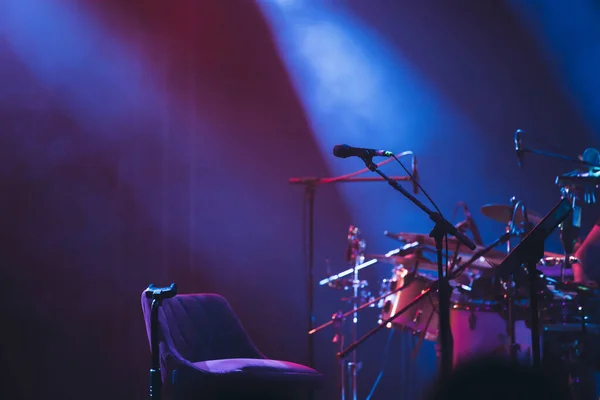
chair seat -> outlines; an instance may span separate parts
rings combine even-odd
[[[280,374],[300,376],[312,376],[319,377],[322,375],[312,368],[292,362],[268,359],[233,358],[231,359],[211,360],[193,363],[194,368],[212,374],[237,374],[242,373],[255,375],[267,375]]]

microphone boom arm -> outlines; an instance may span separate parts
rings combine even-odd
[[[581,165],[594,168],[600,168],[600,165],[593,163],[574,157],[567,156],[562,154],[550,152],[543,150],[522,147],[518,150],[522,153],[527,153],[545,156],[547,157],[554,158],[562,159],[568,161]]]

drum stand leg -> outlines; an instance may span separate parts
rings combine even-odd
[[[353,293],[353,307],[355,311],[353,315],[352,326],[352,341],[355,342],[358,338],[358,332],[357,328],[358,320],[358,314],[356,311],[359,305],[359,290],[360,282],[358,278],[358,271],[355,269],[353,285],[354,292]],[[357,400],[357,373],[362,364],[357,361],[357,351],[353,352],[351,361],[347,363],[348,367],[348,370],[351,381],[352,400]]]
[[[514,312],[514,282],[512,278],[508,278],[508,279],[504,284],[506,302],[507,312],[507,333],[509,340],[508,353],[512,362],[517,363],[518,361],[518,354],[520,350],[520,345],[516,341],[515,323]]]
[[[344,313],[338,310],[331,318],[333,321],[333,328],[335,333],[331,341],[338,344],[341,352],[344,348]],[[340,362],[340,388],[341,400],[346,400],[346,361],[342,359]]]
[[[348,383],[347,378],[350,378],[351,400],[357,400],[357,373],[361,367],[361,363],[357,361],[357,357],[356,352],[353,352],[351,361],[347,362],[342,358],[340,361],[340,382],[341,400],[346,400],[346,391]],[[340,352],[344,351],[344,339],[342,322],[343,322],[342,312],[340,311],[333,316],[336,333],[333,339],[333,343],[339,343]],[[352,329],[352,339],[354,343],[357,339],[357,313],[353,313]],[[357,306],[355,301],[354,306],[356,310]]]
[[[510,277],[504,282],[502,282],[506,302],[507,320],[507,335],[509,339],[508,348],[507,350],[511,361],[517,364],[518,360],[518,353],[520,350],[520,345],[516,343],[516,338],[514,314],[514,281],[512,277]],[[512,235],[516,234],[514,224],[510,222],[507,227],[506,232]],[[510,240],[507,240],[507,253],[510,253],[512,248]],[[510,201],[513,207],[516,205],[516,198],[512,197]],[[514,208],[511,216],[511,220],[514,213]]]
[[[351,400],[358,400],[357,389],[357,374],[361,367],[361,363],[357,361],[357,353],[353,351],[351,361],[347,362],[342,358],[340,361],[340,382],[341,400],[346,400],[346,391],[348,383],[348,377],[350,380]],[[355,271],[355,277],[353,284],[354,289],[352,301],[354,311],[351,327],[352,342],[356,342],[358,338],[358,329],[357,331],[358,318],[359,296],[360,281],[358,279],[358,271]],[[340,311],[332,316],[336,333],[333,339],[333,343],[339,343],[341,353],[344,349],[343,318],[343,313]]]

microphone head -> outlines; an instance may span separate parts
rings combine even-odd
[[[521,146],[522,142],[521,140],[521,136],[524,132],[523,130],[519,129],[517,129],[514,134],[514,138],[515,150],[517,151],[521,151]]]
[[[351,156],[350,151],[349,153],[350,146],[343,144],[339,145],[334,146],[333,150],[333,154],[335,157],[342,158],[347,158]]]

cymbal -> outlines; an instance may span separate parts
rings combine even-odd
[[[437,270],[437,262],[431,260],[421,255],[416,254],[412,254],[404,256],[394,256],[396,255],[389,256],[378,254],[373,255],[367,255],[366,258],[372,258],[376,259],[380,262],[391,264],[396,266],[403,265],[412,269],[417,262],[419,262],[419,268],[427,268],[425,269],[433,268]]]
[[[489,205],[484,205],[481,209],[482,214],[487,217],[496,221],[504,223],[509,223],[511,220],[511,214],[515,208],[513,206],[501,204],[487,204]],[[537,225],[542,219],[539,214],[528,210],[527,213],[529,221]],[[520,223],[523,221],[523,217],[522,212],[518,211],[515,219],[515,223]]]
[[[417,242],[425,247],[422,249],[425,251],[435,252],[435,239],[426,234],[412,233],[401,232],[393,235],[399,239],[408,242]],[[448,237],[449,252],[454,253],[457,249],[462,256],[463,262],[468,260],[470,256],[483,249],[485,247],[477,246],[474,250],[470,250],[454,237]],[[486,253],[484,257],[489,260],[495,263],[499,263],[505,258],[507,254],[500,250],[492,249]]]
[[[493,265],[498,265],[503,261],[507,254],[503,252],[498,250],[492,249],[486,253],[483,257],[474,261],[469,268],[479,268],[488,269],[493,268]],[[465,252],[460,252],[458,256],[462,259],[458,264],[460,265],[465,263],[470,260],[474,253],[470,253],[469,249],[469,253]],[[479,251],[484,248],[478,246],[475,251],[475,252]]]
[[[423,246],[431,247],[434,252],[436,246],[435,239],[428,234],[414,233],[401,232],[396,234],[391,234],[388,236],[393,236],[400,240],[407,242],[407,243],[416,242]],[[448,241],[449,251],[455,250],[458,246],[466,248],[466,246],[462,245],[460,241],[454,237],[449,236]]]
[[[556,253],[545,251],[544,254],[544,258],[548,258],[563,259],[564,261],[565,255],[565,254]]]
[[[418,270],[438,272],[437,260],[414,254],[403,256],[393,256],[379,255],[375,255],[367,255],[367,258],[374,258],[381,262],[397,266],[401,265],[410,270],[414,269],[418,260]],[[500,253],[500,257],[479,259],[474,261],[468,268],[473,269],[483,269],[487,270],[494,267],[488,263],[499,264],[505,256],[505,254]],[[459,253],[460,260],[459,265],[468,261],[472,255],[470,254]]]

